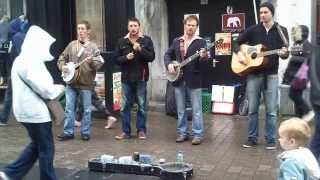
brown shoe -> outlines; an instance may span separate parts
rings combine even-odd
[[[126,139],[130,139],[130,136],[123,132],[124,133],[122,133],[119,135],[115,136],[115,139],[120,140]]]
[[[192,145],[200,145],[202,141],[200,138],[193,138],[192,141]]]
[[[143,140],[145,140],[147,138],[145,133],[141,131],[139,132],[138,133],[138,139]]]
[[[187,140],[188,138],[187,137],[182,135],[178,135],[176,139],[176,143],[181,143]]]

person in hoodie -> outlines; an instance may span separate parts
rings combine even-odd
[[[290,48],[292,49],[290,61],[284,74],[283,84],[290,85],[294,79],[297,72],[303,63],[309,64],[312,56],[312,44],[308,41],[308,37],[309,31],[308,27],[304,25],[297,25],[292,28],[292,38],[294,42],[293,46]],[[302,118],[302,119],[307,121],[311,121],[314,116],[314,113],[311,108],[303,97],[303,93],[304,89],[298,88],[291,85],[289,91],[289,97],[293,100],[295,109],[295,115]]]
[[[10,54],[11,61],[10,65],[8,69],[10,75],[12,63],[19,54],[21,50],[21,47],[27,31],[30,25],[29,26],[28,20],[27,20],[23,22],[20,27],[20,31],[17,32],[13,35],[12,40],[12,46]],[[4,99],[3,108],[1,112],[0,113],[0,128],[1,126],[5,126],[9,125],[7,123],[9,119],[10,114],[12,105],[12,91],[11,78],[12,77],[8,76],[8,85],[6,90]]]
[[[311,135],[311,130],[306,121],[304,121],[299,118],[291,118],[291,119],[284,121],[280,124],[279,131],[279,139],[280,145],[285,151],[279,155],[278,158],[280,162],[280,172],[277,180],[316,180],[320,179],[320,168],[318,163],[315,157],[309,149],[304,146],[309,142]]]
[[[0,179],[6,180],[15,179],[23,179],[23,178],[33,166],[36,161],[39,160],[40,180],[55,180],[57,179],[53,165],[54,155],[54,142],[52,132],[52,125],[50,113],[43,99],[48,99],[52,100],[57,98],[64,92],[64,86],[60,85],[54,84],[53,79],[45,66],[45,62],[53,60],[54,57],[50,54],[50,47],[56,40],[49,34],[38,26],[31,26],[26,36],[21,48],[21,52],[14,62],[12,68],[11,72],[13,96],[13,109],[15,117],[26,129],[31,140],[31,141],[17,159],[12,163],[4,168],[4,170],[0,172]]]

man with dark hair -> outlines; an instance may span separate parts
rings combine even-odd
[[[266,145],[266,149],[276,149],[276,133],[278,98],[278,71],[279,61],[278,63],[279,56],[284,59],[288,57],[287,43],[288,41],[288,34],[286,28],[280,26],[273,20],[274,12],[274,8],[272,4],[268,2],[260,4],[260,23],[246,29],[239,37],[238,42],[240,44],[235,43],[234,51],[235,51],[240,63],[245,65],[248,63],[239,49],[238,45],[245,44],[252,45],[263,44],[268,50],[281,49],[278,53],[279,54],[269,55],[267,64],[265,66],[251,72],[247,77],[247,90],[249,104],[248,125],[248,137],[247,142],[242,146],[246,148],[256,146],[258,142],[259,116],[259,109],[261,93],[263,93],[266,110],[265,137]]]
[[[170,73],[176,73],[174,65],[172,62],[175,58],[180,62],[196,53],[198,51],[200,51],[200,56],[195,60],[184,66],[183,70],[183,74],[181,79],[173,83],[175,90],[175,95],[177,107],[178,119],[177,129],[178,133],[176,140],[177,144],[186,141],[189,137],[187,116],[186,107],[186,94],[188,93],[191,100],[192,110],[192,131],[191,136],[193,136],[192,143],[193,145],[197,145],[201,144],[204,134],[203,122],[202,105],[202,100],[201,96],[202,90],[201,76],[199,67],[200,65],[200,60],[204,60],[207,59],[207,53],[201,48],[204,48],[206,44],[205,40],[200,37],[196,35],[196,31],[199,25],[199,21],[196,15],[190,15],[184,19],[184,34],[179,37],[174,39],[173,42],[165,54],[164,58],[164,62],[167,69]]]
[[[155,54],[153,44],[151,38],[147,36],[142,34],[140,30],[140,21],[136,18],[128,18],[128,33],[124,38],[120,38],[114,52],[115,56],[116,63],[120,65],[122,70],[121,78],[122,86],[122,103],[120,113],[122,121],[122,133],[114,138],[119,140],[131,138],[131,128],[130,124],[131,118],[131,111],[133,103],[137,100],[138,107],[137,118],[136,126],[139,139],[146,139],[146,99],[147,91],[146,87],[149,76],[149,72],[148,63],[153,61],[155,58]]]

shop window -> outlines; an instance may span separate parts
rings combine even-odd
[[[4,16],[2,15],[6,15],[10,16],[10,7],[9,0],[0,0],[0,17]]]
[[[102,0],[89,1],[87,0],[77,0],[76,3],[76,18],[77,22],[83,20],[87,20],[91,24],[92,32],[93,35],[92,38],[93,41],[96,42],[100,49],[104,50],[105,48],[105,32],[104,11],[104,1]]]

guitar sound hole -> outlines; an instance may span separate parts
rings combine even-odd
[[[251,56],[252,60],[253,59],[257,58],[257,53],[252,53]]]

